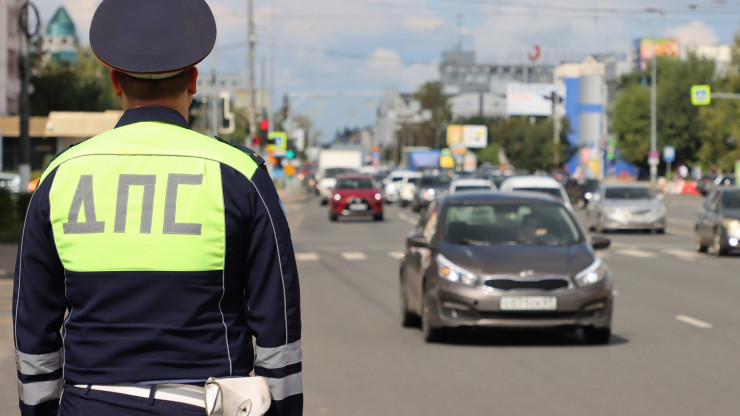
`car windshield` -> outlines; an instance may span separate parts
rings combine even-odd
[[[631,187],[616,187],[612,188],[607,188],[605,194],[605,199],[621,199],[625,200],[648,199],[654,199],[655,197],[651,190],[647,188]]]
[[[721,204],[723,208],[736,209],[740,209],[740,191],[733,192],[725,192],[722,198]]]
[[[490,191],[493,189],[489,186],[483,185],[460,185],[455,187],[455,192],[477,191]]]
[[[339,179],[336,185],[335,189],[376,189],[375,183],[372,179],[366,178],[354,178],[350,179]]]
[[[544,193],[555,197],[562,202],[563,199],[559,189],[555,188],[543,188],[531,187],[533,188],[525,187],[518,187],[513,189],[513,191],[520,191],[533,192]]]
[[[507,203],[505,204],[464,204],[447,206],[444,224],[444,240],[451,243],[469,245],[492,245],[496,244],[517,245],[568,245],[578,243],[583,239],[576,224],[563,206],[555,204],[521,203]]]
[[[356,173],[357,171],[356,169],[348,168],[326,168],[324,177],[327,178],[336,178],[338,175],[350,173]]]
[[[449,186],[451,181],[450,177],[446,176],[429,176],[425,177],[421,177],[420,186],[426,188],[441,188]]]

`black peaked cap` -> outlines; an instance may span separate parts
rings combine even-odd
[[[96,10],[91,23],[89,38],[93,51],[102,62],[112,68],[128,74],[159,74],[176,73],[193,66],[203,60],[212,51],[216,38],[216,23],[210,8],[204,0],[103,0]]]

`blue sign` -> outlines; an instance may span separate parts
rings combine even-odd
[[[663,158],[665,162],[673,162],[675,159],[675,148],[672,146],[665,146],[663,150]]]

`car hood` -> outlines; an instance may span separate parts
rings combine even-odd
[[[626,208],[656,208],[660,206],[661,202],[657,200],[645,199],[636,199],[632,200],[606,200],[604,204],[611,207]]]
[[[443,241],[440,245],[440,253],[454,263],[466,269],[481,275],[502,274],[519,275],[522,271],[531,270],[533,276],[554,274],[572,276],[590,266],[595,259],[593,253],[585,242],[568,246],[502,245],[480,246],[452,244]]]
[[[372,198],[377,194],[381,192],[373,189],[335,189],[333,193],[341,195],[341,197],[346,198],[354,196],[362,198]]]

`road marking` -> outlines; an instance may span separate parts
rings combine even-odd
[[[317,253],[313,252],[298,252],[300,253],[295,253],[295,257],[297,261],[317,261],[319,258]]]
[[[417,225],[418,221],[419,220],[406,214],[401,213],[401,214],[398,215],[400,219],[412,225]]]
[[[693,251],[682,250],[676,249],[666,249],[661,251],[666,254],[675,256],[681,259],[692,261],[696,258],[702,256],[698,253]]]
[[[1,269],[0,270],[0,276],[6,276],[10,274],[8,271],[9,270]]]
[[[601,253],[601,252],[596,254],[597,257],[605,259],[609,258],[611,256],[607,253]]]
[[[404,257],[404,253],[400,251],[390,251],[386,254],[392,258],[399,260],[403,258]]]
[[[341,255],[345,260],[352,261],[363,260],[367,260],[367,256],[364,253],[360,252],[342,252]]]
[[[682,322],[701,328],[705,329],[709,329],[713,327],[713,325],[709,323],[684,315],[676,315],[675,318],[676,319]]]
[[[688,237],[694,237],[696,233],[692,232],[685,231],[670,229],[672,230],[667,231],[668,234],[678,235]]]
[[[620,292],[619,294],[619,291],[615,290],[612,290],[612,294],[615,296],[619,296]]]
[[[657,254],[639,250],[627,249],[619,249],[621,250],[616,250],[616,253],[628,256],[640,258],[655,258],[659,256]]]
[[[668,219],[668,223],[675,223],[692,226],[692,227],[696,225],[696,222],[687,220],[670,217]]]

